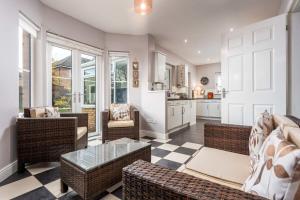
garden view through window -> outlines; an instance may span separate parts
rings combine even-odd
[[[111,103],[127,103],[128,97],[128,65],[129,61],[127,56],[112,56],[110,57],[111,69]]]

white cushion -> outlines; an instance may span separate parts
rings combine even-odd
[[[250,160],[249,156],[220,150],[206,147],[203,147],[193,159],[187,163],[186,168],[192,170],[199,172],[203,174],[239,184],[243,184],[249,175],[249,166]]]
[[[209,176],[205,174],[200,173],[200,172],[188,169],[184,169],[182,172],[199,178],[202,179],[219,184],[230,187],[235,189],[242,190],[242,184],[238,183],[236,183],[221,179],[215,177]]]
[[[108,128],[115,128],[130,127],[134,127],[134,122],[133,120],[123,121],[116,121],[110,120],[108,123]]]
[[[87,134],[87,127],[78,127],[77,130],[77,140],[81,138],[86,134]]]

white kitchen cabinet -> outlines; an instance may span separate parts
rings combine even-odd
[[[184,101],[186,102],[182,104],[182,123],[183,125],[189,123],[190,121],[190,106],[189,101]]]
[[[209,112],[208,116],[210,117],[214,117],[217,118],[221,117],[220,110],[220,103],[208,103],[208,114]]]
[[[194,100],[192,100],[188,103],[190,103],[190,125],[192,125],[196,124],[196,112],[197,108],[196,101]]]
[[[211,118],[220,118],[221,116],[221,104],[219,100],[198,100],[197,103],[197,116]]]
[[[170,130],[181,126],[186,124],[190,123],[191,119],[191,108],[190,101],[186,100],[179,100],[177,101],[170,101],[168,102],[167,111],[167,129]],[[195,110],[194,113],[196,112]]]
[[[166,55],[159,52],[154,52],[154,63],[155,67],[154,78],[154,82],[158,82],[163,83],[165,82],[165,78],[166,64]]]
[[[175,106],[173,105],[168,105],[167,110],[168,110],[167,114],[168,112],[167,119],[167,125],[168,129],[172,129],[175,128]]]

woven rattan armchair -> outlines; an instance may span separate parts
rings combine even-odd
[[[172,170],[143,161],[138,161],[123,169],[123,196],[125,200],[148,199],[152,199],[163,200],[168,199],[187,200],[201,200],[199,199],[212,200],[218,199],[227,200],[260,200],[265,198],[247,193],[239,190],[205,180],[183,173]],[[249,154],[248,146],[249,136],[251,132],[251,127],[245,126],[241,126],[209,123],[205,125],[205,146],[247,155]]]
[[[130,112],[130,119],[134,122],[134,126],[124,127],[118,127],[110,128],[109,129],[108,124],[111,119],[110,118],[110,113],[109,109],[106,109],[106,110],[102,112],[102,140],[103,144],[106,140],[114,140],[119,139],[125,137],[132,139],[139,140],[139,111],[135,108],[131,107]]]
[[[62,113],[60,118],[31,118],[27,116],[28,112],[24,111],[24,117],[17,119],[17,145],[18,167],[18,171],[20,172],[24,171],[25,165],[26,163],[49,162],[55,162],[60,160],[60,156],[65,153],[88,147],[87,146],[88,138],[88,133],[79,138],[77,134],[78,134],[78,127],[84,127],[88,128],[88,113]]]

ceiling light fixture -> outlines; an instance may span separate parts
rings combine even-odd
[[[144,15],[150,14],[152,11],[152,0],[134,0],[134,9],[137,14]]]
[[[201,54],[201,52],[202,51],[198,50],[198,54]]]
[[[185,38],[184,43],[187,43],[189,41],[186,39]]]
[[[230,28],[230,32],[233,32],[234,30],[234,28]]]

